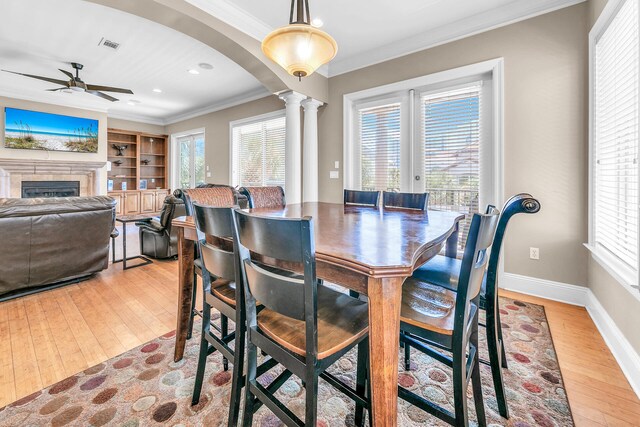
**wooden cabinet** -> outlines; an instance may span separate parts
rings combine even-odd
[[[170,192],[165,189],[159,190],[142,190],[120,191],[109,192],[108,195],[116,200],[116,215],[128,215],[144,213],[153,214],[159,213],[163,207],[164,200]]]
[[[124,215],[128,215],[140,213],[140,205],[141,205],[140,201],[141,197],[140,196],[140,192],[131,191],[133,192],[125,192]]]

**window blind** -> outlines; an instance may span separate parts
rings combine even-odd
[[[358,109],[359,130],[361,179],[361,190],[367,190],[400,191],[401,109],[401,103],[392,103],[369,108]]]
[[[422,141],[424,149],[424,179],[425,191],[430,192],[430,206],[437,209],[462,211],[469,213],[478,212],[478,198],[480,174],[480,146],[481,128],[480,119],[481,97],[481,83],[479,82],[460,88],[421,95],[421,111]]]
[[[271,186],[278,185],[284,188],[285,182],[285,116],[233,127],[234,163],[236,184],[242,186]]]
[[[595,161],[594,170],[594,243],[620,259],[635,271],[638,265],[638,97],[639,61],[638,1],[627,0],[595,44],[594,81],[594,102],[593,153]]]

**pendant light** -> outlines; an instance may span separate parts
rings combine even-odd
[[[330,35],[323,31],[310,25],[311,20],[309,12],[308,0],[292,0],[289,25],[277,29],[266,36],[262,43],[262,50],[265,55],[283,68],[290,74],[300,79],[310,75],[320,67],[333,59],[337,53],[337,43]]]

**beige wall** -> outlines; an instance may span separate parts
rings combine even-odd
[[[0,158],[9,159],[27,159],[73,161],[96,161],[107,162],[107,157],[106,141],[107,139],[107,117],[106,113],[61,106],[30,101],[21,100],[4,97],[0,97],[0,142]],[[98,153],[84,153],[52,151],[29,150],[4,148],[4,107],[15,108],[72,116],[94,119],[99,120],[99,144]],[[102,169],[100,180],[102,185],[101,192],[105,194],[107,186],[106,181],[106,167]]]
[[[206,145],[205,151],[206,163],[212,176],[205,179],[208,183],[229,184],[230,170],[230,132],[229,123],[233,121],[284,109],[284,102],[275,96],[269,96],[254,101],[180,122],[166,126],[166,133],[170,135],[200,128],[204,128]]]
[[[108,120],[108,127],[111,128],[132,131],[154,134],[161,135],[165,134],[165,126],[145,123],[127,120],[113,118],[109,117]]]
[[[332,78],[329,82],[329,105],[320,111],[319,199],[326,201],[340,201],[343,181],[327,178],[334,162],[343,160],[343,95],[349,93],[500,57],[504,57],[505,69],[505,162],[504,190],[506,196],[525,191],[540,199],[543,209],[536,216],[516,217],[510,227],[505,253],[505,272],[579,285],[587,284],[587,254],[582,245],[586,240],[587,224],[586,208],[587,116],[587,41],[588,9],[585,3],[548,14]],[[530,246],[540,248],[540,261],[529,260]]]
[[[588,285],[591,290],[617,326],[630,343],[636,352],[640,354],[640,333],[638,333],[638,325],[640,325],[640,298],[638,298],[638,291],[633,291],[637,295],[630,295],[630,291],[624,287],[614,278],[593,258],[589,256],[588,263]],[[594,24],[607,3],[606,0],[589,0],[590,26]]]

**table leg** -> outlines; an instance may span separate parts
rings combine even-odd
[[[387,278],[379,279],[369,278],[368,285],[369,311],[369,328],[371,383],[373,426],[397,426],[398,364],[400,317],[403,278]]]
[[[451,258],[457,258],[459,232],[460,225],[458,221],[455,226],[455,230],[449,237],[446,242],[445,255]]]
[[[174,354],[174,361],[177,362],[183,358],[187,337],[191,308],[192,294],[194,283],[193,283],[194,242],[185,239],[184,228],[178,227],[178,249],[179,267],[178,312],[177,316],[176,339]]]
[[[127,223],[123,221],[122,225],[123,241],[123,255],[122,259],[123,265],[123,270],[127,269],[126,261],[127,262],[126,244],[127,236]]]

